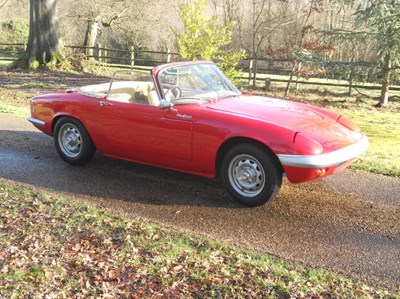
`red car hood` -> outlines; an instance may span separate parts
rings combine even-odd
[[[285,127],[290,129],[316,141],[323,146],[324,152],[334,150],[341,147],[349,145],[357,141],[361,138],[362,134],[354,131],[337,122],[338,117],[341,116],[328,111],[324,112],[325,110],[294,102],[264,97],[244,95],[225,99],[209,105],[207,108],[259,119],[277,125],[275,126]]]

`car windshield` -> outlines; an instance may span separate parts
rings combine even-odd
[[[163,95],[165,99],[172,102],[176,105],[179,104],[198,103],[215,100],[225,97],[239,95],[240,93],[226,77],[222,73],[215,64],[209,63],[198,63],[200,64],[195,64],[176,66],[172,66],[161,71],[158,75],[158,79]]]

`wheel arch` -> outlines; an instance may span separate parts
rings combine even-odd
[[[276,164],[276,165],[283,175],[284,171],[282,164],[281,164],[279,159],[273,151],[266,144],[254,139],[246,137],[233,137],[223,142],[224,143],[219,147],[216,157],[216,177],[220,176],[222,161],[225,154],[234,146],[238,144],[248,143],[249,144],[253,144],[261,147],[266,150],[269,155],[273,158]]]
[[[74,119],[78,121],[83,125],[87,132],[87,128],[84,122],[79,118],[73,115],[69,114],[61,113],[63,114],[58,114],[53,118],[51,126],[52,130],[52,134],[54,135],[54,130],[57,123],[60,119],[66,117]],[[88,133],[90,137],[90,133],[88,132]]]
[[[94,142],[92,137],[87,127],[83,121],[79,118],[75,116],[68,114],[58,114],[53,118],[51,126],[52,132],[52,136],[54,136],[54,133],[55,127],[58,121],[63,118],[66,117],[74,119],[80,122],[85,129],[90,139],[97,149],[97,145]]]

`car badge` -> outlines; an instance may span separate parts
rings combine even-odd
[[[177,113],[176,116],[180,118],[187,119],[192,119],[192,116],[191,116],[184,114]]]

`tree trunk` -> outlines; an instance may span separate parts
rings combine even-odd
[[[85,36],[84,46],[87,47],[86,50],[86,56],[91,59],[94,59],[94,47],[96,42],[98,30],[99,26],[100,16],[96,16],[95,18],[88,21],[87,28]]]
[[[392,59],[391,55],[390,50],[394,48],[396,44],[395,39],[393,33],[393,29],[394,28],[390,27],[387,30],[387,37],[390,42],[389,43],[389,49],[384,59],[384,64],[382,68],[382,75],[383,79],[382,82],[380,99],[378,104],[376,105],[379,107],[385,105],[387,105],[389,100],[389,90],[391,70],[391,63]],[[394,16],[397,8],[398,2],[397,0],[393,0],[392,5],[393,5],[391,14],[393,18]]]
[[[378,106],[386,105],[388,104],[389,92],[390,77],[391,67],[391,58],[389,53],[388,53],[385,58],[383,69],[383,79],[381,89],[381,93],[379,102]]]
[[[297,60],[294,60],[293,63],[292,68],[289,79],[287,83],[287,85],[285,91],[285,95],[283,96],[287,97],[289,95],[290,91],[290,86],[293,80],[293,77],[295,73],[297,62]]]
[[[28,68],[36,68],[40,66],[50,67],[50,68],[61,65],[60,64],[65,61],[62,49],[58,26],[57,9],[57,0],[30,0],[30,18],[29,35],[27,48],[25,53],[17,62],[17,67]]]
[[[257,57],[254,58],[253,71],[253,87],[256,87],[257,75],[258,68],[257,63],[258,62]]]
[[[348,79],[349,85],[348,96],[352,96],[353,83],[354,77],[354,55],[352,55],[351,64],[351,68],[349,80]]]
[[[296,73],[296,77],[295,90],[298,91],[299,87],[300,83],[299,85],[300,74],[301,74],[302,63],[301,60],[298,64]]]

